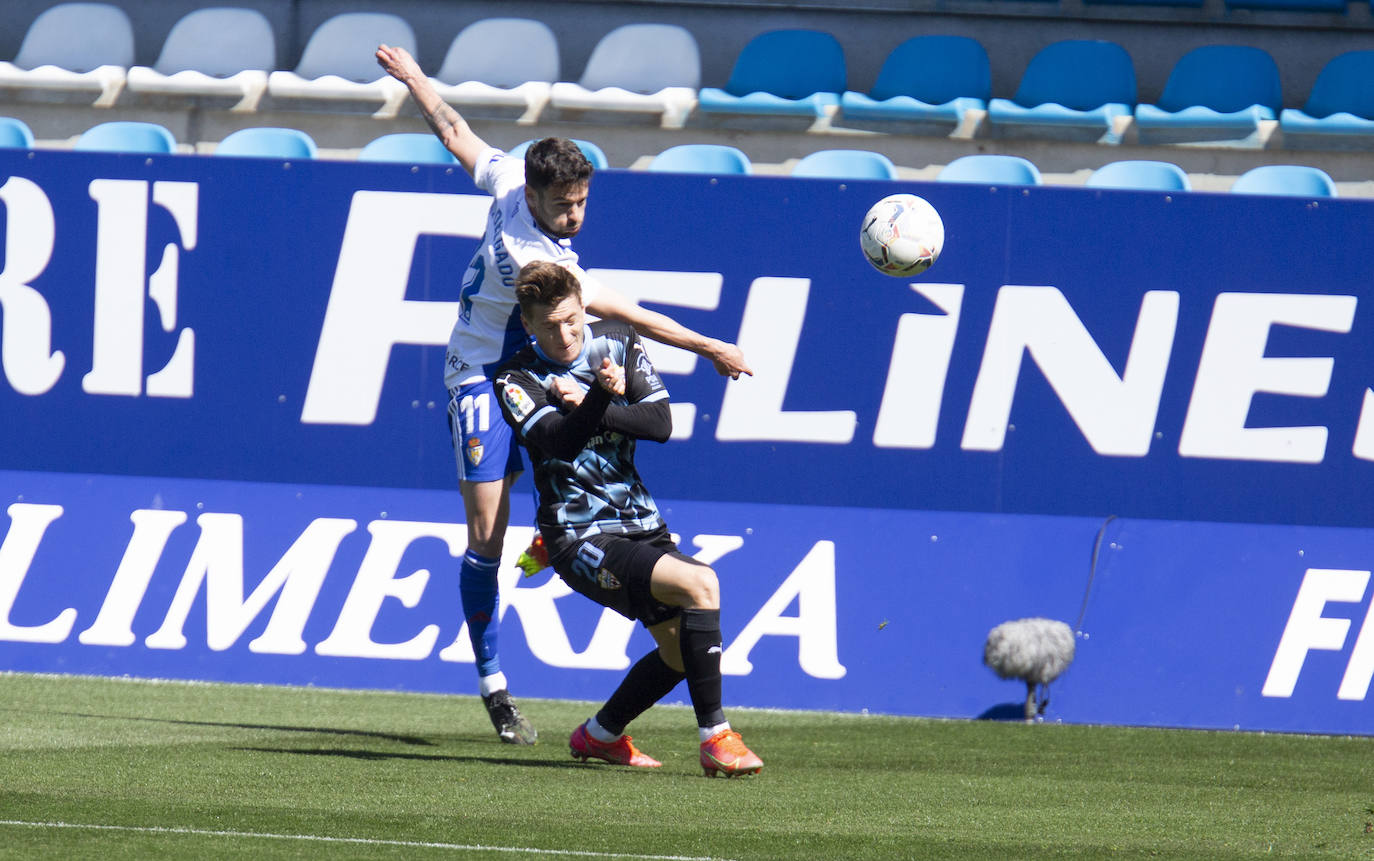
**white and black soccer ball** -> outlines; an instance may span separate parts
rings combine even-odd
[[[916,275],[926,270],[938,259],[943,247],[945,233],[942,219],[933,206],[923,198],[909,193],[889,195],[875,203],[864,217],[860,233],[860,244],[865,257],[879,272],[896,277]]]

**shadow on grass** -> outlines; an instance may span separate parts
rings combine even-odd
[[[157,723],[187,726],[196,726],[308,733],[367,738],[389,741],[415,746],[425,746],[432,747],[435,743],[427,739],[415,736],[394,734],[363,730],[323,727],[259,724],[235,722],[222,722],[112,715],[65,712],[55,712],[63,716],[107,720],[119,720]]]
[[[1025,722],[1025,702],[998,703],[977,716],[976,720],[994,721]]]
[[[239,747],[230,749],[242,752],[312,756],[328,756],[368,761],[401,760],[444,762],[479,762],[500,765],[564,768],[584,768],[588,766],[573,760],[559,761],[543,759],[527,759],[510,757],[443,754],[429,754],[329,748],[291,748]]]

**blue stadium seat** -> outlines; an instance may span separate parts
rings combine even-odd
[[[840,96],[846,89],[847,74],[843,49],[834,35],[814,30],[793,29],[766,31],[753,38],[739,53],[725,88],[704,87],[698,94],[698,111],[705,114],[789,116],[820,118],[839,103]]]
[[[975,154],[957,158],[944,167],[937,177],[938,181],[976,183],[991,185],[1040,185],[1042,180],[1038,168],[1028,160],[1017,156],[994,154]]]
[[[791,172],[791,176],[844,179],[869,179],[892,180],[898,178],[896,167],[888,157],[879,153],[863,150],[830,149],[814,152],[800,159]]]
[[[752,172],[752,165],[747,155],[735,147],[713,144],[685,144],[675,146],[661,152],[652,159],[647,169],[656,172],[731,174],[748,174]]]
[[[1120,136],[1112,130],[1115,117],[1129,116],[1137,100],[1137,87],[1133,63],[1126,50],[1114,42],[1095,40],[1067,40],[1050,44],[1035,55],[1028,65],[1013,100],[994,98],[988,104],[988,120],[994,126],[1015,126],[1043,131],[1050,128],[1087,130],[1104,142],[1117,142]]]
[[[1123,160],[1106,164],[1094,171],[1085,183],[1087,187],[1104,188],[1179,191],[1190,191],[1191,185],[1188,176],[1179,166],[1169,162],[1142,160]]]
[[[900,44],[887,57],[872,88],[867,94],[847,90],[841,97],[841,109],[845,119],[960,123],[969,109],[984,110],[991,93],[990,61],[984,47],[977,40],[959,36],[928,35],[911,38]]]
[[[1210,45],[1194,49],[1183,56],[1171,71],[1157,105],[1141,104],[1136,107],[1135,120],[1142,142],[1177,142],[1189,140],[1245,139],[1256,133],[1262,120],[1274,120],[1281,105],[1281,87],[1279,71],[1272,57],[1264,50],[1248,46]]]
[[[426,133],[396,133],[381,136],[367,143],[358,153],[358,160],[374,162],[398,162],[414,164],[457,164],[457,159],[434,135]]]
[[[34,144],[34,137],[28,125],[17,118],[0,117],[0,147],[9,148],[31,149]]]
[[[1250,170],[1238,177],[1230,191],[1235,193],[1313,197],[1337,197],[1337,190],[1330,176],[1319,168],[1300,165],[1264,165]]]
[[[170,154],[176,151],[176,142],[170,131],[163,126],[153,123],[129,121],[110,121],[93,126],[79,136],[73,148],[80,151],[117,152],[157,154]]]
[[[587,140],[572,139],[595,169],[599,170],[608,168],[608,161],[604,153],[598,145]],[[521,157],[536,140],[532,139],[523,142],[510,150],[508,154],[514,156]]]
[[[220,156],[258,157],[288,159],[310,159],[316,156],[316,145],[312,138],[304,132],[292,128],[254,127],[236,131],[225,137],[216,148],[213,154]]]
[[[1374,135],[1374,49],[1349,52],[1335,57],[1323,67],[1302,109],[1286,108],[1279,114],[1280,127],[1285,134],[1306,134],[1339,136]]]

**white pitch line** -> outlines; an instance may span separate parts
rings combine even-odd
[[[139,833],[307,841],[327,843],[439,849],[466,852],[497,852],[532,855],[557,855],[596,858],[625,858],[643,861],[729,861],[708,856],[657,855],[562,849],[558,850],[523,847],[492,846],[413,841],[237,831],[233,830],[205,830],[180,827],[128,826],[101,824],[0,820],[0,826],[112,831]]]

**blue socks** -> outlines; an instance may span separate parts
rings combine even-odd
[[[479,676],[489,676],[500,672],[498,648],[499,623],[498,571],[500,560],[481,556],[469,550],[464,556],[460,572],[460,593],[463,613],[469,628],[469,634],[475,656]]]

